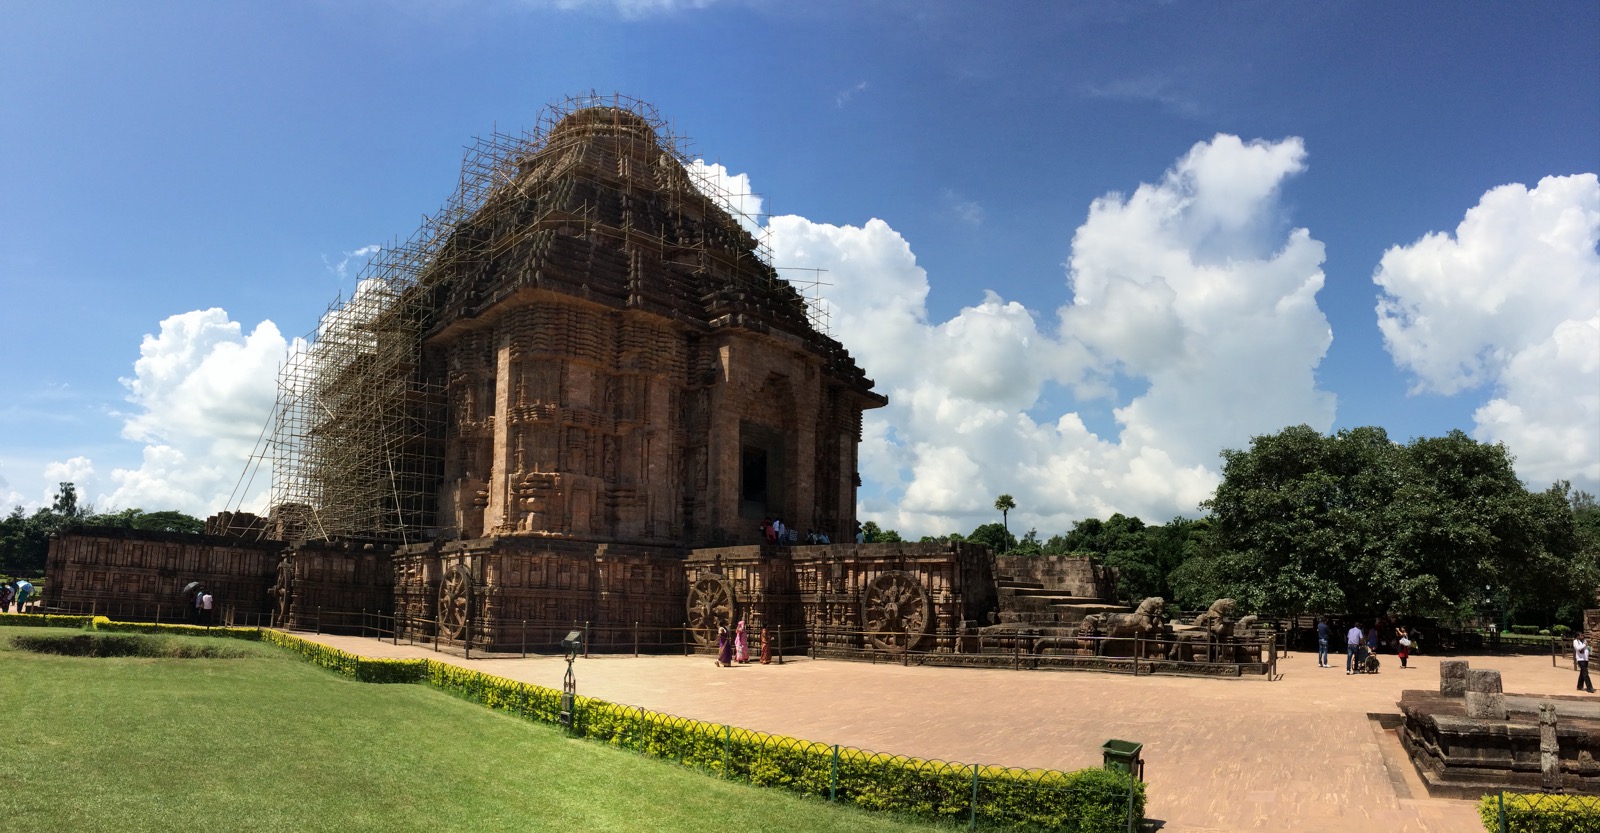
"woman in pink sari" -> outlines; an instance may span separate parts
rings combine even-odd
[[[726,627],[718,625],[717,646],[718,650],[716,664],[720,667],[731,667],[732,661],[733,642]]]
[[[749,652],[748,641],[745,622],[741,618],[736,627],[736,633],[734,641],[735,647],[736,661],[740,663],[747,663],[749,660]]]

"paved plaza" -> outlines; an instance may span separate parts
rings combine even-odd
[[[1150,793],[1148,812],[1165,833],[1227,833],[1262,830],[1301,833],[1468,833],[1482,829],[1472,802],[1428,797],[1392,731],[1385,732],[1370,715],[1395,714],[1402,689],[1438,689],[1438,656],[1413,656],[1409,670],[1387,655],[1380,675],[1346,675],[1341,667],[1320,669],[1313,653],[1296,653],[1279,660],[1280,680],[1132,676],[1102,673],[936,668],[790,658],[782,665],[717,668],[709,657],[596,656],[576,662],[579,693],[662,712],[811,740],[948,761],[1068,770],[1101,765],[1101,744],[1112,738],[1142,742]],[[393,645],[370,638],[301,635],[369,657],[430,657],[505,677],[559,688],[565,662],[555,657],[465,659],[419,646]],[[1575,676],[1568,661],[1554,668],[1548,656],[1453,656],[1502,673],[1505,691],[1520,694],[1573,693]]]

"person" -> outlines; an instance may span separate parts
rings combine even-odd
[[[716,665],[720,667],[730,667],[732,656],[732,644],[727,627],[719,624],[718,629],[717,647],[718,651],[716,661]]]
[[[788,530],[780,518],[774,518],[773,523],[773,527],[776,538],[776,543],[781,544],[788,544]]]
[[[9,613],[12,601],[15,595],[14,589],[10,583],[0,584],[0,613]]]
[[[831,544],[830,536],[825,532],[818,532],[817,541],[818,544],[826,545]]]
[[[1404,626],[1396,628],[1397,642],[1397,648],[1396,652],[1402,669],[1409,667],[1407,663],[1412,643]]]
[[[201,595],[201,606],[203,623],[210,626],[215,624],[214,603],[213,595],[206,591]]]
[[[759,662],[764,665],[769,664],[771,660],[770,649],[768,634],[768,629],[764,625],[760,633],[760,651]]]
[[[1574,656],[1578,669],[1577,690],[1594,693],[1595,689],[1589,675],[1588,667],[1589,661],[1589,647],[1581,632],[1573,639]]]
[[[1374,653],[1364,641],[1357,646],[1355,662],[1355,673],[1360,674],[1374,671],[1370,664],[1374,657]]]
[[[764,518],[761,527],[761,532],[763,540],[769,544],[776,543],[776,533],[771,518]]]
[[[748,640],[745,621],[741,618],[737,624],[734,642],[735,661],[741,663],[748,663],[749,659]]]
[[[26,605],[33,593],[35,587],[29,582],[23,579],[19,579],[14,582],[15,590],[15,598],[16,612],[21,613],[26,613]]]
[[[192,620],[195,625],[203,624],[203,590],[196,589],[193,598]]]
[[[1363,633],[1359,624],[1353,624],[1347,633],[1347,675],[1356,673],[1356,660],[1357,648],[1363,644]]]
[[[1318,616],[1316,629],[1318,644],[1318,659],[1319,667],[1324,668],[1329,667],[1328,658],[1329,646],[1331,638],[1331,630],[1325,618]]]

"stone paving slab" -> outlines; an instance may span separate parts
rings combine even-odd
[[[1314,654],[1296,654],[1279,659],[1280,680],[1133,676],[1104,673],[910,667],[842,661],[790,659],[783,665],[717,668],[709,657],[598,656],[578,660],[575,672],[579,693],[677,715],[823,742],[940,760],[1067,770],[1101,765],[1101,744],[1112,738],[1141,742],[1150,789],[1149,816],[1163,822],[1163,833],[1231,833],[1263,830],[1314,833],[1465,833],[1482,829],[1471,801],[1429,798],[1392,731],[1384,731],[1370,715],[1399,713],[1396,704],[1404,688],[1438,688],[1438,658],[1417,655],[1404,670],[1388,655],[1380,675],[1345,675],[1341,667],[1318,668]],[[394,645],[369,638],[300,635],[370,657],[429,657],[505,677],[559,688],[565,664],[559,657],[465,659],[422,646]],[[1474,667],[1500,669],[1507,693],[1568,693],[1577,678],[1568,661],[1555,668],[1547,656],[1466,657]]]

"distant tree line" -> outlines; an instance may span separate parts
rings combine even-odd
[[[49,507],[39,509],[29,515],[18,505],[0,523],[0,576],[38,576],[44,574],[50,536],[75,526],[103,526],[155,531],[197,533],[204,530],[204,521],[178,511],[145,512],[140,509],[128,509],[107,513],[96,512],[92,505],[80,504],[75,484],[63,481]]]
[[[1198,519],[1175,518],[1160,526],[1121,514],[1075,522],[1071,530],[1042,541],[1032,528],[1018,541],[1002,523],[985,523],[966,535],[924,536],[923,541],[976,541],[1009,555],[1078,554],[1119,570],[1118,596],[1129,602],[1158,595],[1183,608],[1199,609],[1224,596],[1239,600],[1242,609],[1260,613],[1379,612],[1446,618],[1492,617],[1506,623],[1574,623],[1593,605],[1600,582],[1600,507],[1594,496],[1559,482],[1542,491],[1529,491],[1515,475],[1512,458],[1503,445],[1479,443],[1460,431],[1398,445],[1379,427],[1360,427],[1325,436],[1305,425],[1254,438],[1248,450],[1223,450],[1223,480]],[[899,533],[864,524],[870,540],[898,541]],[[995,507],[1016,508],[1005,494]]]

